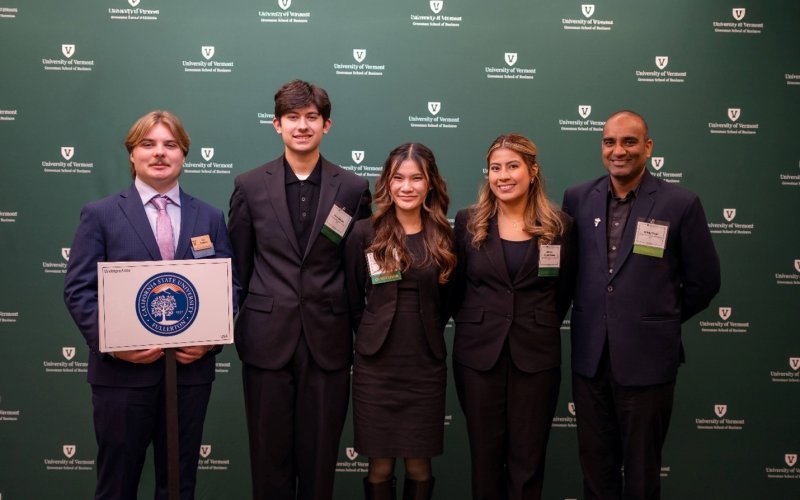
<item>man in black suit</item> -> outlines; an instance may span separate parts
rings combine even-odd
[[[699,198],[694,193],[652,177],[644,168],[653,146],[645,120],[633,111],[619,111],[606,120],[602,140],[602,159],[609,175],[566,189],[562,209],[574,218],[578,243],[578,273],[571,320],[573,387],[585,499],[660,499],[660,473],[662,449],[669,425],[678,366],[683,360],[681,324],[708,306],[720,287],[719,262]]]
[[[282,86],[275,95],[274,129],[282,137],[285,147],[283,156],[237,177],[230,204],[229,231],[243,291],[242,309],[236,322],[235,341],[243,366],[244,393],[249,433],[253,499],[331,499],[338,448],[348,405],[352,341],[342,265],[343,242],[355,220],[370,216],[371,197],[367,181],[325,160],[318,151],[322,138],[331,128],[330,102],[324,89],[296,79]]]

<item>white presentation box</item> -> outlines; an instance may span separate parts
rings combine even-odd
[[[98,262],[98,294],[99,340],[101,352],[203,345],[229,344],[233,341],[232,266],[230,258],[214,259],[132,262]]]

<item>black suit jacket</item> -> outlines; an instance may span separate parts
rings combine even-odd
[[[455,234],[458,264],[453,284],[451,308],[455,322],[454,360],[475,370],[488,370],[496,364],[507,338],[512,361],[519,369],[531,373],[560,366],[561,360],[560,326],[570,305],[574,270],[574,250],[570,237],[572,219],[561,213],[567,228],[565,235],[552,243],[562,245],[559,277],[538,277],[539,251],[537,237],[532,240],[522,267],[513,280],[509,277],[495,216],[490,220],[489,233],[483,245],[477,249],[471,244],[472,234],[466,229],[472,209],[463,209],[456,215]]]
[[[93,384],[122,387],[147,387],[159,383],[164,373],[163,359],[150,364],[136,364],[117,359],[99,351],[97,288],[97,262],[162,260],[159,249],[139,194],[135,187],[131,187],[125,191],[88,204],[84,207],[71,249],[65,280],[64,296],[67,307],[89,346],[88,381]],[[228,258],[233,256],[225,225],[223,212],[189,195],[181,190],[181,226],[174,259],[192,259],[191,238],[209,234],[215,248],[214,258]],[[214,380],[215,349],[189,365],[178,364],[178,383],[183,384],[204,384]],[[234,305],[237,300],[238,283],[233,279]]]
[[[375,237],[371,219],[366,219],[358,222],[348,239],[345,252],[346,284],[355,333],[355,351],[365,355],[373,355],[381,348],[385,341],[395,316],[398,292],[398,281],[373,285],[369,275],[365,253]],[[442,360],[446,358],[446,347],[443,337],[443,329],[448,319],[442,310],[447,287],[438,283],[438,273],[429,273],[427,281],[419,283],[420,312],[427,341],[431,351],[436,358]]]
[[[352,357],[352,339],[342,265],[343,244],[336,244],[320,232],[334,204],[353,216],[348,232],[356,220],[369,216],[371,199],[368,181],[321,158],[321,183],[318,206],[308,246],[304,251],[299,248],[287,207],[285,185],[284,160],[283,155],[273,161],[238,176],[230,202],[229,231],[241,285],[243,303],[236,322],[235,340],[240,358],[245,362],[263,369],[280,369],[291,359],[302,331],[312,355],[319,366],[327,370],[341,369],[348,365]]]
[[[574,371],[586,377],[595,376],[607,337],[612,372],[617,382],[627,386],[653,385],[674,381],[682,358],[681,324],[698,312],[706,308],[720,288],[720,266],[700,200],[694,193],[656,178],[646,171],[622,237],[613,273],[608,272],[606,227],[609,177],[605,176],[567,189],[564,195],[563,210],[573,216],[576,225],[579,253],[577,283],[571,320],[572,366]],[[669,222],[666,248],[661,259],[632,252],[637,222],[640,218]]]

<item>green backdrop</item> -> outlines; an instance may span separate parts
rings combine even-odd
[[[405,141],[422,141],[434,150],[452,193],[451,215],[474,200],[483,175],[485,150],[496,135],[515,130],[536,141],[550,196],[558,202],[566,186],[604,174],[598,153],[603,119],[618,108],[636,109],[648,119],[654,144],[651,172],[701,194],[723,267],[723,288],[710,307],[683,327],[688,363],[681,369],[662,475],[665,499],[800,499],[798,411],[800,404],[800,233],[797,220],[800,213],[800,4],[796,0],[600,1],[591,4],[551,0],[369,0],[190,0],[0,0],[0,276],[0,500],[91,497],[95,472],[90,393],[85,377],[87,348],[62,303],[63,276],[81,205],[125,188],[130,182],[123,139],[132,121],[153,108],[168,108],[182,118],[193,140],[181,186],[226,211],[234,176],[278,156],[283,148],[271,125],[273,94],[283,82],[299,77],[326,87],[333,101],[333,126],[322,147],[326,158],[373,178],[389,150]],[[249,497],[248,464],[239,362],[232,347],[221,354],[204,436],[197,497],[201,499],[244,499]],[[570,399],[568,324],[564,328],[564,380],[548,454],[545,499],[580,499],[581,481]],[[438,498],[468,498],[468,446],[464,421],[451,386],[448,390],[445,454],[434,461]],[[349,421],[342,437],[335,498],[358,498],[366,459],[349,453],[352,435]],[[152,473],[148,464],[142,484],[142,497],[151,497]]]

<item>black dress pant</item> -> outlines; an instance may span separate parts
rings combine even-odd
[[[576,415],[580,459],[584,477],[584,499],[589,500],[658,500],[660,496],[660,471],[662,460],[662,450],[669,425],[673,402],[675,382],[649,386],[622,386],[614,381],[606,349],[595,377],[587,378],[573,372],[573,392]]]
[[[154,499],[167,500],[168,494],[166,443],[166,427],[164,387],[163,382],[157,386],[132,388],[92,385],[92,397],[95,434],[98,447],[95,499],[135,500],[147,450],[152,442],[154,451],[155,485]],[[178,385],[178,399],[180,495],[181,500],[194,500],[198,462],[204,424],[212,383],[197,385]]]
[[[350,376],[350,367],[333,371],[322,370],[314,361],[302,335],[293,357],[286,366],[278,370],[266,370],[247,364],[243,365],[244,395],[249,436],[253,498],[257,500],[328,500],[332,498],[336,463],[339,452],[339,442],[348,407]]]
[[[514,365],[506,344],[495,367],[487,371],[476,370],[454,362],[454,373],[459,400],[467,421],[472,467],[472,492],[474,500],[535,500],[541,498],[544,473],[546,448],[557,403],[561,378],[560,367],[528,374]]]

